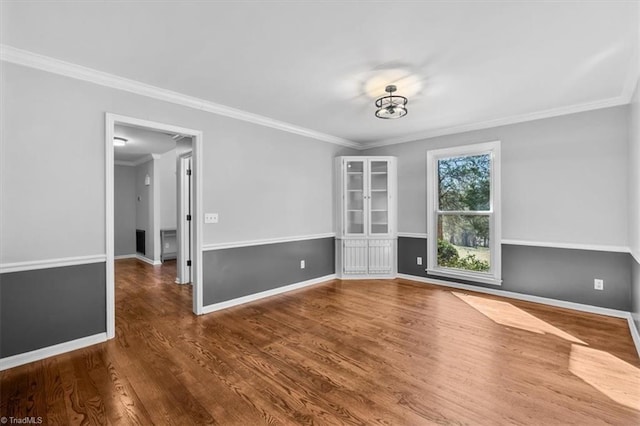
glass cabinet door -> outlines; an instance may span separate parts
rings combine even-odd
[[[369,169],[370,191],[370,211],[369,230],[370,234],[389,234],[389,165],[387,160],[371,160]]]
[[[365,232],[365,214],[364,210],[365,204],[365,176],[364,172],[366,163],[362,160],[347,161],[345,170],[346,176],[346,192],[345,196],[346,210],[346,233],[349,234],[363,235]]]

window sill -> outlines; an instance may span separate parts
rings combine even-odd
[[[426,272],[431,275],[457,279],[475,282],[492,285],[501,286],[502,280],[498,278],[492,276],[482,275],[470,273],[460,273],[448,270],[438,269],[425,269]]]

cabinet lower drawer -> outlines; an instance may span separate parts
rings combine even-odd
[[[371,274],[391,274],[393,267],[393,241],[389,240],[368,240],[368,272]]]
[[[367,240],[343,240],[343,272],[346,274],[365,274],[368,272],[367,263],[367,248],[368,244]]]
[[[339,241],[338,268],[338,272],[346,276],[357,275],[390,275],[394,273],[395,257],[395,240],[383,239],[355,239],[353,240],[346,239]]]

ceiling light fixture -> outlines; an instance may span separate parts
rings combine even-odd
[[[388,95],[378,98],[375,102],[376,107],[378,108],[375,113],[376,117],[383,119],[396,119],[405,116],[408,112],[406,107],[408,100],[406,97],[392,94],[398,89],[395,85],[388,85],[385,89]]]
[[[125,146],[128,140],[124,138],[120,137],[114,137],[113,140],[113,145],[117,147],[121,147]]]

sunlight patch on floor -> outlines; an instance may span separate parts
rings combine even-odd
[[[604,351],[573,344],[571,348],[569,367],[569,371],[583,380],[616,402],[640,412],[640,369]]]
[[[539,334],[551,334],[574,343],[587,344],[581,340],[528,313],[521,309],[514,306],[510,303],[456,292],[452,292],[452,294],[493,321],[499,324],[524,330]]]

